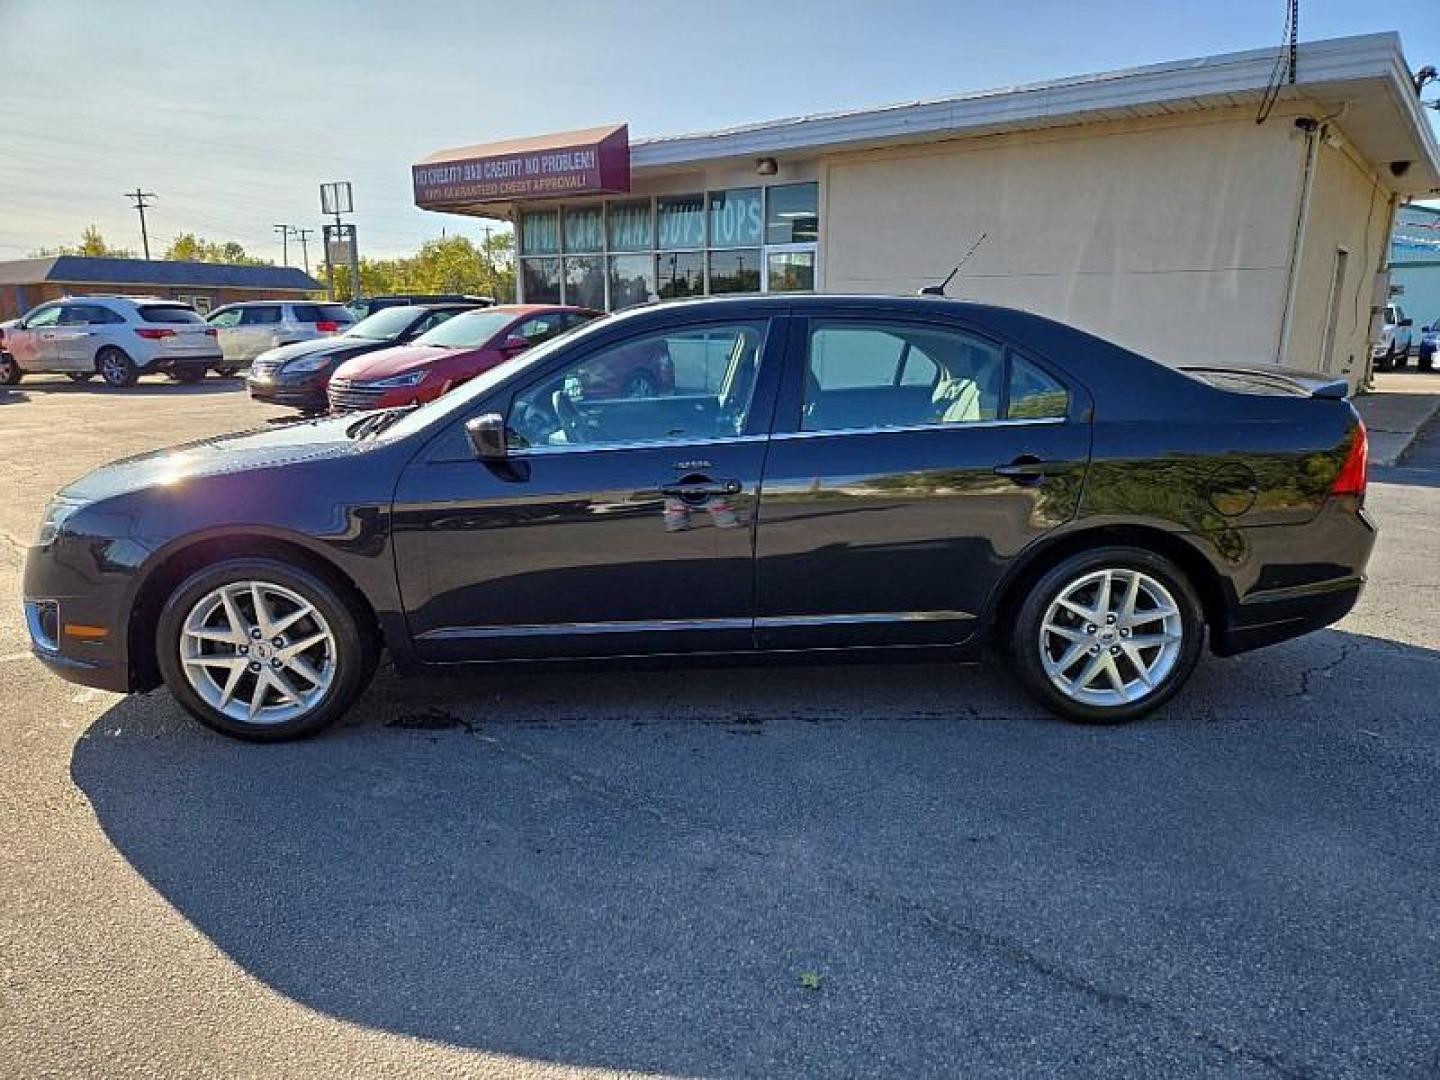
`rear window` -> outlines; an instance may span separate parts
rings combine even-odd
[[[145,305],[138,308],[139,315],[144,321],[154,323],[200,323],[204,322],[201,316],[191,308],[180,305]]]
[[[310,323],[325,321],[351,323],[354,319],[354,315],[346,306],[338,304],[297,304],[292,306],[295,317],[298,321]]]

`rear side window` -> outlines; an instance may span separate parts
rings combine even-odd
[[[1011,361],[1007,417],[1013,419],[1053,418],[1066,416],[1070,397],[1066,388],[1036,366],[1023,358],[1012,354]]]
[[[143,321],[155,323],[187,324],[204,322],[203,318],[191,308],[177,305],[146,305],[138,307],[138,313]]]
[[[817,431],[916,426],[984,421],[999,418],[1006,361],[1002,347],[962,331],[922,324],[817,320],[811,324],[802,430]]]
[[[239,325],[243,326],[273,324],[281,322],[281,309],[277,306],[259,306],[240,309]]]
[[[126,321],[120,314],[98,305],[75,304],[77,305],[66,305],[62,310],[59,325],[98,325],[120,323]]]
[[[355,320],[351,311],[343,305],[337,304],[297,304],[292,306],[292,310],[297,321],[309,323],[315,323],[325,321],[350,323]]]

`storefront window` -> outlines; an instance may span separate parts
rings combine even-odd
[[[704,194],[660,197],[657,201],[658,246],[664,249],[685,248],[703,248],[705,244]]]
[[[710,290],[711,294],[750,292],[758,292],[760,288],[760,277],[761,255],[759,249],[710,252]]]
[[[565,300],[567,304],[604,311],[605,307],[605,288],[603,258],[598,255],[564,258]]]
[[[521,259],[523,294],[526,303],[552,303],[557,304],[561,302],[560,276],[560,260],[557,258]]]
[[[600,252],[604,250],[603,215],[603,207],[598,204],[591,206],[567,207],[564,212],[564,249],[566,253],[581,253]]]
[[[610,309],[615,311],[649,301],[656,293],[655,260],[651,254],[612,256],[610,260]]]
[[[709,197],[710,246],[714,248],[732,248],[760,245],[762,227],[761,188],[748,188],[727,191],[712,192]]]
[[[815,286],[815,253],[811,251],[791,251],[787,252],[770,252],[767,261],[767,290],[772,292],[814,291]]]
[[[653,237],[651,223],[651,205],[649,199],[610,202],[607,211],[609,250],[616,252],[647,251],[653,247]]]
[[[559,252],[559,211],[551,211],[525,212],[521,218],[521,254],[550,254]]]
[[[670,299],[704,295],[704,255],[699,252],[661,252],[658,258],[658,271],[657,294],[663,299]]]
[[[819,233],[818,212],[818,183],[802,183],[773,186],[767,189],[766,242],[772,244],[806,243],[817,241]]]

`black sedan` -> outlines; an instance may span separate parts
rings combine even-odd
[[[351,358],[409,342],[457,314],[482,306],[487,302],[465,300],[457,302],[387,307],[353,324],[341,335],[284,345],[262,353],[253,362],[247,380],[247,389],[254,400],[294,407],[305,413],[320,413],[328,410],[327,389],[331,375],[343,363]]]
[[[228,734],[267,741],[312,733],[340,715],[366,684],[384,647],[404,673],[542,660],[592,663],[869,654],[968,661],[997,644],[1031,693],[1061,716],[1098,723],[1128,720],[1163,705],[1183,686],[1205,646],[1223,656],[1300,635],[1340,619],[1356,601],[1376,532],[1364,512],[1367,438],[1343,386],[1273,369],[1174,370],[1055,321],[1016,311],[934,298],[810,297],[712,299],[639,308],[554,339],[427,406],[347,416],[205,441],[106,465],[60,492],[27,559],[24,604],[36,654],[66,679],[123,693],[165,683],[197,719]],[[674,388],[648,397],[596,393],[587,371],[634,350],[664,351],[674,368]]]

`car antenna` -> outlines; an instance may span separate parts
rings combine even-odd
[[[961,259],[940,284],[923,287],[919,292],[919,295],[945,297],[945,290],[961,269],[988,236],[987,232],[982,231]]]

